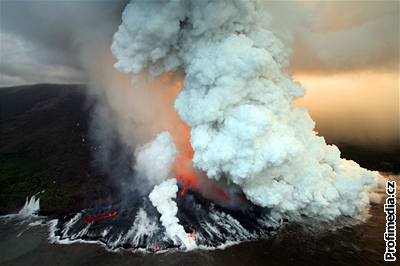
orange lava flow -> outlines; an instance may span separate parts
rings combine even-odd
[[[225,191],[219,188],[214,188],[212,191],[213,195],[218,202],[225,203],[225,204],[229,203],[230,199],[230,198]]]
[[[189,241],[190,243],[192,240],[196,235],[196,231],[194,229],[192,232],[188,233],[187,234]]]
[[[198,188],[198,176],[193,168],[192,159],[193,161],[194,151],[190,143],[190,129],[185,125],[180,125],[180,143],[178,143],[177,147],[179,154],[174,164],[173,169],[176,175],[178,180],[183,186],[183,188],[180,193],[180,196],[183,197],[186,191],[189,187],[193,189]]]
[[[152,104],[152,106],[157,106],[158,114],[157,121],[162,122],[162,130],[168,131],[173,137],[178,154],[173,166],[172,170],[176,177],[182,188],[178,194],[182,198],[189,189],[200,191],[205,196],[222,204],[228,204],[231,200],[230,195],[227,194],[222,187],[220,188],[211,181],[207,179],[201,171],[196,171],[193,166],[194,151],[190,143],[191,134],[189,126],[182,122],[174,107],[175,100],[183,86],[183,77],[178,73],[170,73],[162,74],[164,75],[157,78],[152,86],[150,86],[151,90],[156,91],[159,99],[156,105]]]
[[[180,120],[180,118],[174,109],[174,104],[175,100],[182,88],[182,77],[177,76],[172,73],[167,73],[158,78],[158,82],[163,85],[163,90],[158,91],[162,94],[162,103],[167,105],[165,109],[160,111],[161,119],[167,122],[165,129],[169,131],[173,137],[176,147],[178,151],[178,155],[173,166],[173,172],[175,173],[176,177],[183,187],[180,193],[181,198],[183,196],[188,188],[194,189],[198,189],[200,175],[194,170],[192,162],[194,154],[194,151],[190,142],[190,128]]]

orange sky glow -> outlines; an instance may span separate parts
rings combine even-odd
[[[292,75],[294,80],[301,83],[306,91],[306,95],[295,102],[295,106],[300,107],[304,107],[308,109],[312,117],[317,123],[317,130],[322,135],[329,137],[338,138],[342,141],[349,141],[364,144],[368,142],[377,142],[381,143],[386,141],[390,142],[398,140],[399,132],[399,77],[398,73],[376,73],[369,71],[363,71],[359,72],[355,72],[325,75],[299,74]]]

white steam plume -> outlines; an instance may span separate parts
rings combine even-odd
[[[178,210],[177,204],[174,200],[178,191],[178,187],[175,179],[168,179],[160,184],[155,186],[153,190],[149,195],[151,201],[161,215],[160,219],[162,224],[166,230],[166,234],[169,239],[173,240],[174,244],[179,245],[183,248],[190,250],[196,247],[195,239],[191,239],[185,231],[182,225],[179,224],[179,220],[176,215]]]
[[[178,187],[175,179],[167,179],[170,173],[173,164],[177,155],[177,151],[171,136],[168,132],[162,132],[152,141],[139,148],[136,153],[137,162],[136,163],[135,168],[139,175],[146,178],[146,182],[154,186],[153,190],[149,193],[149,198],[153,205],[161,215],[160,220],[166,231],[166,236],[170,239],[177,245],[181,245],[182,248],[191,249],[195,247],[195,242],[190,239],[186,233],[182,225],[179,224],[179,220],[176,215],[178,210],[176,202],[174,200],[178,191]]]
[[[171,135],[167,132],[162,132],[151,142],[141,147],[139,147],[136,153],[136,162],[135,169],[139,174],[140,176],[145,177],[149,184],[153,186],[158,184],[162,182],[167,178],[170,173],[173,164],[177,155],[177,151],[172,139]]]
[[[4,216],[0,216],[0,218],[13,219],[23,219],[21,220],[33,218],[38,216],[38,212],[40,211],[40,199],[36,194],[31,197],[26,197],[26,200],[24,205],[17,214],[9,214]]]
[[[240,186],[248,199],[259,206],[271,208],[275,214],[296,217],[304,215],[325,220],[331,220],[341,215],[361,217],[369,203],[368,193],[375,186],[380,175],[360,167],[355,162],[342,159],[336,146],[329,145],[313,131],[314,123],[306,111],[292,106],[293,101],[303,95],[303,89],[288,78],[282,70],[288,63],[288,51],[269,29],[269,17],[256,1],[233,0],[217,1],[139,1],[130,1],[123,13],[122,22],[114,36],[112,51],[118,61],[115,66],[123,72],[137,74],[148,70],[153,76],[183,68],[185,75],[183,89],[176,99],[175,108],[180,118],[191,127],[191,143],[195,152],[193,160],[195,167],[205,171],[208,177],[216,179],[223,177]]]

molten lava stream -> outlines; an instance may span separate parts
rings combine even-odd
[[[174,139],[175,144],[178,151],[178,155],[173,166],[173,170],[176,177],[183,187],[180,193],[181,198],[190,186],[191,189],[199,189],[199,183],[200,174],[193,168],[192,161],[194,155],[194,151],[190,142],[190,128],[185,124],[182,121],[175,111],[174,106],[175,100],[182,88],[183,82],[183,77],[178,73],[170,72],[160,76],[156,81],[159,85],[153,87],[160,88],[159,93],[163,96],[159,99],[162,99],[157,106],[161,106],[159,112],[162,117],[162,120],[169,121],[163,125],[165,130],[171,133]]]
[[[182,185],[183,187],[180,193],[180,197],[183,197],[186,191],[189,187],[192,189],[197,189],[199,184],[199,176],[193,167],[192,160],[194,155],[194,151],[190,143],[190,129],[188,126],[181,124],[179,127],[179,141],[177,144],[177,146],[179,153],[174,165],[174,171],[178,180]]]

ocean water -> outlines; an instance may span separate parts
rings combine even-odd
[[[134,252],[125,250],[115,251],[109,251],[100,245],[82,243],[66,244],[53,244],[49,242],[49,227],[45,218],[37,217],[23,223],[15,221],[0,221],[0,265],[55,265],[59,266],[67,265],[174,265],[194,266],[199,265],[227,265],[231,266],[240,265],[312,265],[316,264],[325,265],[384,265],[383,255],[385,250],[385,243],[383,239],[385,228],[385,215],[383,209],[383,203],[372,205],[370,209],[370,218],[364,223],[333,230],[317,230],[312,227],[308,227],[292,224],[287,224],[274,236],[268,239],[242,243],[221,249],[213,250],[196,250],[188,252],[178,251],[170,251],[159,254]]]

